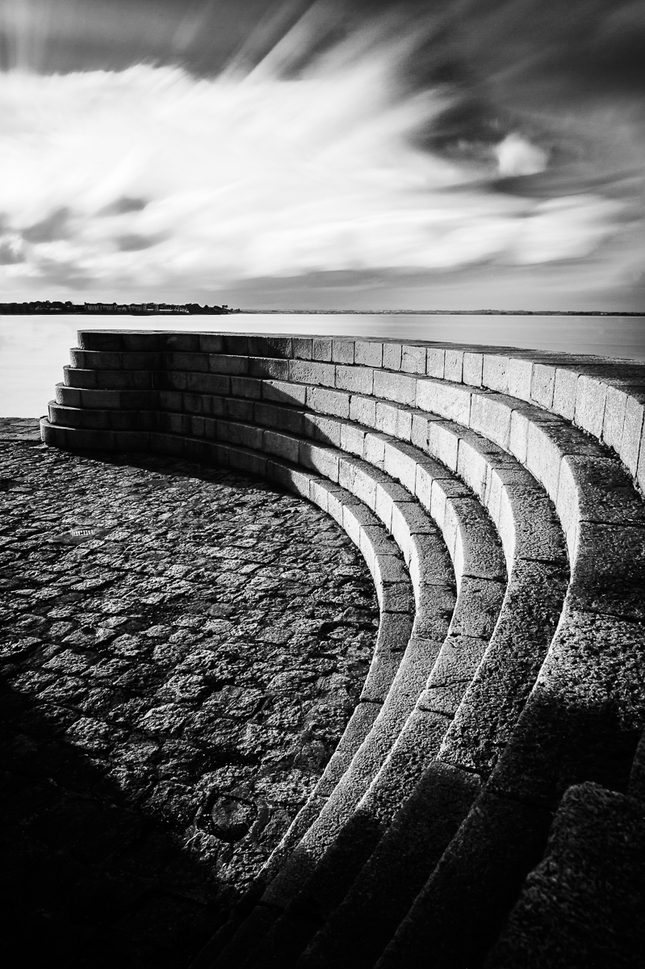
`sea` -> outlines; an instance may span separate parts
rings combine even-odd
[[[601,355],[626,360],[645,360],[645,317],[616,316],[451,314],[389,313],[362,314],[260,313],[254,312],[219,316],[128,317],[118,316],[0,316],[0,417],[38,417],[46,414],[48,401],[54,397],[55,384],[63,379],[63,366],[69,362],[69,349],[77,345],[76,332],[80,329],[118,329],[357,336],[370,336],[506,347],[515,347]]]

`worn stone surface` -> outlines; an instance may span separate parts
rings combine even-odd
[[[645,896],[645,821],[641,804],[636,800],[590,783],[569,788],[555,816],[544,859],[527,877],[522,892],[498,941],[486,962],[487,969],[585,969],[589,967],[610,967],[614,969],[640,969],[645,949],[645,921],[643,917],[643,900]]]
[[[3,691],[0,699],[5,747],[3,784],[6,794],[3,848],[7,901],[26,959],[63,957],[68,966],[185,966],[268,856],[315,785],[356,703],[374,646],[378,615],[373,585],[360,554],[337,525],[310,504],[239,475],[146,456],[100,457],[68,454],[39,445],[24,421],[19,428],[6,423],[0,450],[0,537]]]

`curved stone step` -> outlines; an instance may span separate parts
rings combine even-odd
[[[645,921],[642,916],[645,896],[645,820],[642,803],[635,799],[587,782],[568,789],[560,803],[551,827],[545,857],[528,876],[508,921],[485,963],[485,969],[535,969],[546,966],[564,966],[581,969],[591,966],[607,966],[634,969],[641,966],[645,949]]]
[[[358,808],[357,824],[349,824],[334,852],[334,858],[318,876],[319,886],[307,885],[307,907],[312,927],[322,917],[326,906],[330,905],[329,890],[333,886],[332,900],[338,900],[338,890],[342,891],[343,880],[359,864],[372,846],[379,827],[399,802],[401,781],[406,779],[405,791],[438,747],[426,722],[423,730],[423,719],[432,721],[432,715],[437,713],[437,696],[435,691],[433,702],[427,707],[420,703],[404,729],[372,789]],[[555,576],[560,580],[560,593],[550,590],[556,604],[551,617],[544,622],[542,633],[542,650],[537,649],[537,639],[528,645],[536,656],[529,685],[534,679],[556,623],[565,587],[561,572],[566,557],[560,540],[560,574]],[[526,575],[520,577],[518,568],[515,577],[515,586],[507,602],[510,614],[505,631],[503,622],[498,628],[496,646],[503,667],[503,656],[513,624],[513,601],[528,578],[531,588],[536,588],[533,578]],[[269,892],[268,904],[284,904],[284,887],[280,894]],[[292,946],[297,931],[292,921],[285,931]],[[477,789],[462,779],[459,786],[471,788],[471,797]],[[534,535],[533,540],[522,550],[534,554]],[[302,906],[299,902],[298,913],[302,937]],[[433,696],[432,676],[425,696]],[[557,529],[551,523],[556,536],[551,546],[557,548]],[[355,909],[348,917],[350,924],[355,920]],[[286,966],[285,953],[281,950],[281,959]],[[354,864],[353,869],[347,860],[351,857]],[[409,879],[405,887],[410,891]],[[445,708],[442,713],[451,712]]]
[[[429,801],[449,775],[491,777],[440,858],[426,886],[383,958],[383,965],[415,964],[415,956],[431,939],[436,965],[457,966],[480,961],[544,843],[551,810],[568,784],[590,781],[623,788],[644,715],[640,693],[643,605],[643,506],[629,479],[645,482],[643,365],[614,367],[605,361],[530,352],[349,339],[237,337],[227,334],[81,334],[84,370],[65,374],[72,390],[154,390],[165,407],[187,410],[173,419],[190,434],[209,416],[262,425],[262,407],[269,422],[274,404],[291,409],[304,408],[313,434],[356,453],[356,422],[372,428],[368,453],[360,454],[392,474],[403,453],[378,435],[387,433],[433,454],[442,438],[448,466],[463,476],[490,510],[502,536],[510,568],[511,534],[530,538],[530,525],[516,526],[508,497],[517,482],[517,466],[503,465],[501,446],[543,484],[556,507],[566,535],[573,571],[563,613],[547,658],[518,720],[501,710],[496,729],[504,740],[497,750],[473,711],[495,705],[494,669],[503,672],[504,654],[481,664],[441,745],[438,761],[428,768],[420,786],[426,794],[408,800],[378,849],[392,848],[402,816]],[[147,348],[156,355],[144,361],[157,369],[139,378],[136,358],[124,355]],[[157,432],[138,427],[130,439],[157,445]],[[104,428],[89,437],[112,444],[121,433]],[[91,368],[116,364],[129,368],[111,382],[107,371]],[[490,439],[498,457],[486,463],[481,437]],[[469,930],[451,939],[450,923],[456,919]],[[464,428],[455,448],[450,432],[455,422]],[[531,497],[515,502],[532,516]],[[250,468],[263,461],[251,453],[244,458]],[[535,551],[526,571],[543,564]],[[623,467],[602,445],[612,447],[625,463]],[[447,833],[427,843],[446,843]],[[203,440],[189,445],[203,453]]]

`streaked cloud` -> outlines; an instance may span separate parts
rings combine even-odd
[[[433,12],[414,4],[370,14],[360,3],[314,5],[303,16],[257,1],[259,27],[239,37],[230,4],[222,5],[222,39],[206,69],[204,34],[213,26],[213,4],[185,7],[163,0],[150,15],[149,46],[168,55],[117,69],[81,69],[46,74],[40,67],[54,51],[102,37],[127,61],[128,31],[143,45],[140,11],[120,0],[112,5],[90,3],[91,15],[76,20],[76,1],[58,2],[59,21],[35,0],[3,5],[0,26],[16,66],[0,76],[0,211],[0,287],[7,293],[22,284],[97,287],[109,297],[145,289],[170,295],[212,291],[259,278],[297,279],[316,274],[352,274],[461,273],[472,280],[475,266],[509,277],[521,267],[594,264],[594,282],[635,277],[634,239],[642,225],[643,119],[634,97],[630,37],[642,27],[637,4],[599,5],[594,25],[575,38],[554,4],[555,28],[532,1],[522,5],[524,20],[510,3],[453,3]],[[596,49],[605,88],[594,95],[582,54]]]

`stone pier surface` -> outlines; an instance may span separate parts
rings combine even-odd
[[[338,969],[586,967],[640,967],[645,944],[645,590],[645,364],[503,348],[371,339],[83,330],[42,428],[43,454],[114,463],[113,495],[126,480],[123,453],[137,451],[144,461],[199,462],[202,478],[249,474],[295,494],[313,542],[328,521],[341,526],[371,572],[379,610],[374,642],[367,644],[367,600],[343,585],[337,607],[362,622],[350,634],[363,681],[353,697],[348,686],[344,730],[333,752],[321,750],[301,807],[272,843],[251,852],[242,838],[226,857],[228,869],[242,868],[249,888],[202,931],[203,945],[191,962],[195,969]],[[232,793],[220,808],[192,816],[196,842],[205,835],[199,819],[208,813],[211,838],[230,825],[239,833],[254,830],[257,795]],[[190,531],[209,521],[205,505],[190,491],[178,520],[158,546],[162,562],[168,535],[196,561]],[[155,655],[142,652],[143,630],[134,626],[108,641],[124,645],[134,683],[141,667],[159,676]],[[187,672],[186,690],[201,680],[207,704],[224,654],[207,674],[199,649]],[[262,658],[251,653],[230,671],[230,688],[243,690]],[[171,756],[163,779],[183,786],[194,811],[196,786]],[[161,627],[181,626],[192,610],[179,599],[155,620]],[[191,579],[162,569],[160,584],[139,595],[141,603]],[[183,700],[175,672],[161,689],[170,720]],[[287,673],[300,693],[315,658],[315,648]],[[207,723],[189,741],[208,755]],[[280,561],[299,540],[283,532]],[[156,718],[155,707],[140,714],[138,731]],[[209,636],[203,614],[191,629]],[[68,525],[77,538],[88,525]],[[117,530],[99,540],[118,543]],[[274,782],[274,762],[262,776]],[[230,746],[245,751],[237,733]],[[277,749],[291,737],[286,725]],[[43,675],[31,665],[21,675]],[[97,561],[97,579],[109,563]]]
[[[378,609],[371,579],[359,551],[333,521],[298,498],[239,473],[205,468],[153,455],[73,455],[41,445],[38,421],[0,421],[1,550],[3,781],[2,868],[5,944],[24,966],[50,962],[70,966],[184,966],[226,917],[310,794],[357,701],[373,650]]]

